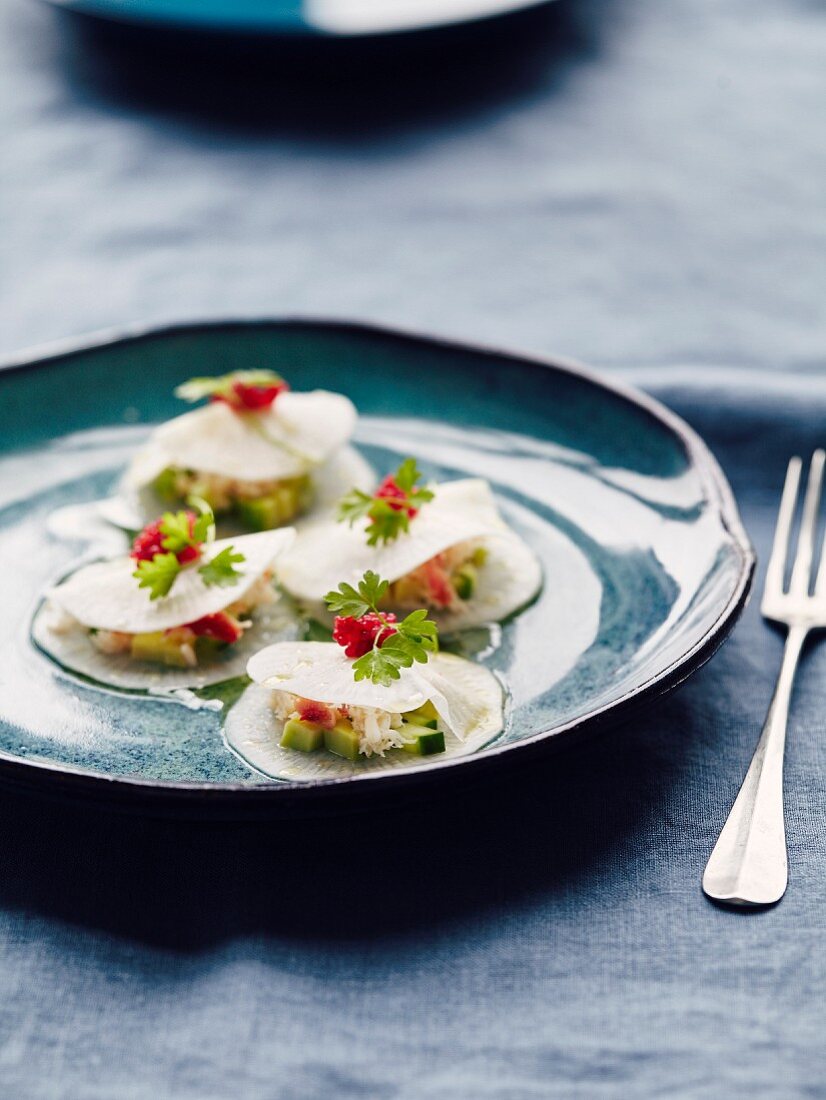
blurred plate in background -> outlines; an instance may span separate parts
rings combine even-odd
[[[100,17],[126,22],[188,26],[205,29],[353,36],[419,30],[480,19],[537,6],[546,0],[52,0],[64,8]]]

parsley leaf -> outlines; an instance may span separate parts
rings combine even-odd
[[[202,543],[213,541],[215,533],[215,522],[212,510],[208,503],[197,497],[190,497],[187,502],[199,513],[192,522],[190,531],[191,513],[184,511],[164,513],[159,524],[159,530],[162,536],[162,545],[164,549],[176,554],[189,547],[198,549]]]
[[[367,571],[358,585],[358,589],[345,582],[341,583],[336,591],[329,592],[324,599],[331,612],[347,617],[359,618],[371,611],[378,613],[378,604],[386,593],[390,583],[383,580],[374,571]]]
[[[406,620],[396,626],[396,632],[385,639],[380,646],[375,646],[366,654],[354,661],[353,665],[354,677],[356,681],[368,679],[377,684],[386,686],[400,678],[401,669],[410,667],[415,663],[426,663],[435,646],[436,623],[429,622],[429,626],[433,628],[434,637],[426,640],[420,635],[406,633],[405,627]],[[427,611],[415,612],[426,617]]]
[[[397,624],[397,631],[415,645],[427,651],[438,652],[438,628],[436,623],[426,617],[428,613],[426,609],[419,609],[410,613],[401,623]],[[426,660],[427,658],[416,657],[416,660]]]
[[[229,587],[237,584],[243,574],[235,566],[246,560],[244,555],[234,551],[233,546],[228,546],[198,569],[199,574],[207,586]]]
[[[400,533],[408,531],[410,522],[406,511],[398,511],[394,509],[385,500],[379,499],[373,502],[369,513],[371,521],[366,529],[368,546],[375,546],[380,542],[386,543],[395,539]]]
[[[159,530],[162,536],[162,545],[164,549],[175,554],[192,545],[194,540],[190,532],[190,519],[188,513],[184,511],[174,513],[168,512],[163,515],[159,525]]]
[[[408,503],[418,509],[423,504],[432,500],[434,496],[433,491],[425,488],[418,488],[408,494]]]
[[[368,545],[373,546],[391,541],[410,530],[410,509],[415,514],[423,504],[433,499],[434,493],[429,489],[416,486],[422,475],[414,458],[406,458],[395,473],[387,477],[377,491],[372,496],[355,487],[339,503],[337,519],[352,526],[360,519],[366,518],[370,521],[365,528]]]
[[[400,678],[401,667],[411,667],[415,660],[407,652],[402,639],[393,645],[397,635],[393,635],[380,647],[374,648],[353,662],[353,672],[355,681],[369,680],[378,685],[387,686]]]
[[[338,518],[339,522],[346,521],[352,526],[355,521],[368,515],[374,503],[374,497],[359,489],[355,488],[339,502]]]
[[[140,561],[132,576],[138,580],[140,588],[148,588],[151,600],[166,596],[172,587],[181,569],[175,553],[169,552],[154,555],[153,559]]]
[[[374,572],[368,570],[356,588],[345,582],[325,596],[325,602],[331,612],[358,619],[371,612],[379,617],[393,632],[368,652],[352,662],[355,681],[367,680],[385,686],[400,678],[401,669],[410,667],[415,663],[426,663],[431,653],[438,651],[438,628],[436,623],[427,618],[427,609],[417,609],[400,622],[390,624],[378,608],[390,585]]]
[[[396,483],[405,493],[409,493],[422,475],[417,466],[415,458],[409,457],[403,461],[394,475],[394,479]]]
[[[193,539],[197,542],[212,542],[215,538],[215,520],[214,513],[208,502],[198,496],[191,496],[187,498],[187,503],[199,513],[193,525]]]
[[[196,519],[193,525],[193,541],[201,543],[213,540],[215,531],[214,522],[214,518],[211,512],[207,513],[202,512]]]

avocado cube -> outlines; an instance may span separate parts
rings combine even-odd
[[[239,500],[236,504],[237,512],[246,526],[257,531],[268,530],[277,526],[280,521],[277,506],[270,495],[251,500]]]
[[[235,505],[239,515],[246,525],[255,530],[268,530],[276,528],[287,523],[306,507],[310,498],[310,483],[307,476],[286,481],[268,494],[248,500],[238,500]]]
[[[351,723],[342,719],[331,729],[324,729],[324,745],[328,751],[352,761],[357,760],[359,755],[359,735],[353,728]]]
[[[162,631],[147,633],[142,633],[134,635],[131,642],[131,655],[133,659],[161,663],[168,666],[184,668],[188,667],[188,663],[181,649],[180,640],[173,637]]]
[[[290,718],[285,724],[280,743],[281,747],[294,749],[304,752],[312,752],[321,748],[324,741],[324,729],[319,725],[296,718]]]
[[[414,755],[431,755],[445,751],[445,745],[444,734],[440,731],[427,727],[405,722],[401,731],[404,737],[412,740],[402,746],[403,750]]]
[[[239,514],[246,525],[255,530],[261,531],[274,529],[282,525],[294,516],[296,510],[291,504],[292,499],[287,489],[279,489],[275,493],[249,500],[239,500],[236,505]]]

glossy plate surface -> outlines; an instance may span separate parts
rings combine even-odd
[[[375,789],[395,792],[415,784],[437,786],[461,775],[492,775],[628,712],[684,679],[719,646],[746,601],[754,560],[727,484],[707,448],[683,423],[648,398],[611,387],[579,368],[360,326],[297,321],[196,325],[96,340],[23,357],[0,371],[0,651],[0,773],[8,781],[113,801],[198,808],[198,812],[315,812],[316,807],[352,806]],[[324,778],[309,785],[264,780],[225,744],[226,724],[248,712],[236,683],[218,696],[223,708],[191,710],[179,702],[104,691],[60,671],[30,642],[31,621],[43,587],[107,545],[107,528],[89,532],[92,543],[55,529],[54,512],[107,495],[150,424],[181,412],[172,388],[189,376],[266,365],[282,371],[296,389],[329,388],[347,393],[363,415],[355,444],[380,473],[412,453],[430,478],[482,475],[492,483],[502,513],[541,558],[546,582],[538,601],[500,630],[476,629],[461,637],[457,650],[474,656],[501,678],[508,691],[507,725],[500,737],[469,755],[365,768],[358,778]]]
[[[421,30],[482,19],[536,6],[545,0],[194,0],[52,0],[60,6],[100,17],[128,22],[233,31],[354,36]]]

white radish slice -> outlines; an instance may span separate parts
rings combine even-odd
[[[193,669],[170,668],[156,663],[133,660],[128,654],[105,655],[95,647],[82,627],[58,634],[48,626],[54,610],[46,603],[41,606],[32,624],[32,635],[37,645],[60,666],[109,687],[165,694],[182,689],[196,689],[243,676],[250,657],[262,647],[275,642],[296,638],[301,625],[285,599],[261,608],[251,615],[252,624],[237,642],[225,648],[211,660]]]
[[[84,566],[48,592],[47,596],[85,626],[133,634],[166,630],[218,612],[240,599],[294,539],[294,528],[284,529],[216,541],[205,546],[202,561],[182,569],[168,595],[151,601],[148,590],[138,587],[138,581],[132,576],[137,564],[127,555]],[[227,587],[207,586],[198,572],[198,566],[211,559],[229,545],[246,558],[235,567],[242,574],[237,584]]]
[[[253,769],[272,779],[308,781],[366,775],[413,766],[427,766],[449,757],[475,752],[503,729],[503,688],[489,669],[449,654],[436,654],[424,666],[402,671],[402,681],[395,682],[392,689],[370,684],[365,686],[373,690],[357,697],[383,701],[350,704],[388,708],[417,697],[419,689],[426,691],[444,720],[443,707],[448,706],[455,729],[445,733],[445,752],[424,758],[399,750],[390,750],[383,756],[361,757],[354,762],[322,750],[308,754],[279,746],[284,723],[277,719],[270,705],[272,684],[252,684],[228,713],[223,735],[229,747]],[[291,662],[310,660],[313,667],[329,685],[339,662],[326,655],[319,657],[316,650],[306,650],[307,646],[342,649],[330,643],[284,643],[269,648],[284,651],[258,663],[258,672],[275,668],[286,670]],[[340,685],[350,698],[355,699],[351,689],[363,686],[352,680],[352,669],[348,660],[349,681]],[[343,704],[347,699],[320,699],[317,688],[307,697]],[[409,684],[404,674],[414,672],[416,680]],[[303,667],[295,683],[305,684]],[[254,677],[256,657],[247,670]],[[398,683],[403,685],[398,694],[393,693]],[[293,690],[280,681],[283,690]]]
[[[256,654],[249,663],[247,671],[250,678],[272,689],[284,690],[323,703],[371,707],[397,712],[416,709],[428,699],[431,686],[421,672],[428,666],[420,665],[401,670],[400,678],[385,687],[365,680],[355,682],[352,663],[341,646],[330,642],[297,642],[271,646]]]
[[[324,642],[292,642],[269,646],[251,658],[247,671],[251,679],[273,690],[281,690],[326,704],[369,707],[397,714],[417,709],[430,699],[447,725],[461,741],[471,735],[479,722],[486,723],[493,689],[501,712],[501,689],[492,674],[482,666],[450,654],[433,654],[426,663],[400,669],[400,678],[387,685],[354,679],[353,664],[340,645]]]
[[[489,560],[478,569],[479,581],[477,593],[458,610],[433,616],[452,629],[505,618],[532,599],[542,584],[541,566],[529,548],[501,519],[488,483],[480,479],[464,479],[435,485],[435,495],[410,522],[410,530],[387,544],[372,547],[367,544],[365,520],[350,527],[331,518],[304,524],[293,546],[280,559],[276,570],[284,588],[315,612],[321,612],[325,595],[343,581],[356,584],[367,570],[372,570],[392,583],[448,548],[464,541],[478,541],[489,551]]]
[[[342,497],[355,487],[369,493],[373,490],[377,481],[375,472],[367,460],[354,448],[347,446],[340,449],[311,474],[313,486],[313,499],[310,511],[304,516],[296,517],[295,524],[298,528],[318,518],[323,514],[335,512]]]
[[[293,522],[297,528],[318,518],[321,514],[333,511],[341,497],[354,487],[370,492],[376,483],[375,473],[369,463],[354,448],[347,446],[337,451],[310,474],[313,485],[313,498],[311,507],[305,516],[297,516]],[[95,502],[95,506],[100,516],[113,525],[131,531],[140,529],[170,507],[168,503],[161,500],[148,482],[138,489],[124,483],[116,496]],[[218,516],[217,521],[220,532],[228,535],[247,530],[237,518]],[[167,465],[165,463],[146,480],[150,482]]]
[[[211,403],[163,423],[153,432],[147,445],[133,460],[125,479],[127,487],[138,488],[150,482],[166,467],[174,466],[240,480],[258,481],[297,477],[310,472],[349,440],[355,427],[357,415],[352,402],[343,395],[319,390],[306,393],[284,392],[267,412],[240,415],[223,402]]]

